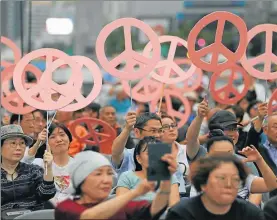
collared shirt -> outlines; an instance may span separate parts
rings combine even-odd
[[[36,165],[22,163],[20,162],[16,169],[18,176],[12,181],[7,180],[7,172],[1,168],[1,209],[4,210],[16,208],[23,208],[37,210],[43,208],[43,203],[54,197],[56,191],[54,181],[48,182],[43,179],[43,169]]]
[[[263,145],[267,150],[269,154],[270,157],[277,167],[277,146],[275,146],[272,144],[271,144],[267,139]]]

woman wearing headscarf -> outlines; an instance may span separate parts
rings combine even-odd
[[[97,219],[114,219],[118,220],[131,219],[158,219],[166,209],[168,204],[171,184],[170,181],[162,181],[157,194],[152,203],[145,201],[131,201],[136,198],[145,194],[154,189],[154,184],[144,181],[136,188],[121,196],[108,200],[108,197],[112,189],[114,172],[110,162],[106,157],[96,152],[86,151],[80,153],[75,156],[73,164],[70,169],[70,173],[73,185],[76,190],[76,195],[80,195],[74,200],[66,200],[58,205],[55,211],[55,219],[58,220]],[[170,155],[165,155],[163,160],[169,164],[173,164],[168,167],[171,173],[176,171],[176,166],[172,162],[173,160]]]

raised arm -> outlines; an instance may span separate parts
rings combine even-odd
[[[150,191],[154,188],[154,184],[149,183],[145,180],[146,181],[141,182],[139,186],[135,189],[128,192],[120,196],[118,196],[114,198],[101,203],[100,204],[86,210],[81,214],[80,219],[108,219],[116,213],[127,205],[130,201],[135,199],[135,198],[143,195]]]
[[[45,127],[39,134],[37,140],[34,145],[30,148],[28,152],[28,156],[32,157],[36,157],[35,156],[38,150],[42,145],[44,142],[45,144],[46,139],[47,131]]]
[[[186,137],[187,143],[187,154],[190,159],[194,159],[197,154],[199,150],[200,146],[199,139],[198,140],[199,136],[200,128],[203,121],[204,117],[206,117],[208,113],[208,104],[206,100],[205,99],[199,104],[198,109],[198,113],[194,120],[192,122],[188,129]]]
[[[251,186],[251,193],[263,193],[271,191],[277,188],[277,180],[275,175],[271,169],[267,164],[261,155],[258,151],[254,146],[250,146],[252,147],[247,147],[243,149],[243,150],[238,153],[240,153],[246,156],[245,162],[256,162],[257,165],[259,169],[262,174],[263,178],[255,178]]]
[[[34,193],[36,193],[38,199],[42,201],[47,201],[55,196],[56,190],[54,183],[54,180],[52,170],[52,165],[53,157],[50,152],[48,152],[46,151],[44,155],[44,163],[47,167],[47,173],[41,168],[37,166],[35,166],[35,169],[31,172],[33,173],[35,178],[34,182],[36,183],[36,189]]]
[[[119,165],[123,159],[123,155],[124,149],[129,137],[131,131],[136,122],[136,113],[134,112],[128,112],[126,118],[126,124],[119,136],[115,139],[112,145],[112,160],[115,165]]]

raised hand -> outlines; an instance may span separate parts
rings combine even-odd
[[[268,115],[268,104],[266,103],[260,103],[262,104],[258,104],[258,114],[259,118],[263,120],[266,115]]]
[[[163,161],[167,163],[168,163],[168,168],[172,176],[177,170],[178,165],[176,161],[176,160],[172,154],[166,154],[160,159]]]
[[[125,121],[126,121],[126,123],[125,127],[129,130],[131,130],[135,124],[136,122],[136,112],[131,111],[127,113]]]
[[[252,145],[251,146],[251,147],[248,146],[242,149],[242,151],[239,151],[239,153],[247,157],[247,158],[242,161],[245,162],[256,162],[262,159],[263,159],[261,155],[257,149]]]
[[[154,191],[155,187],[155,182],[150,182],[145,179],[142,181],[141,182],[135,190],[134,188],[135,194],[136,192],[137,197],[141,196],[151,191]]]
[[[45,152],[43,158],[44,163],[47,167],[48,168],[52,168],[53,156],[50,151],[45,150]]]
[[[204,99],[198,106],[198,116],[202,118],[206,117],[208,114],[209,110],[208,103],[206,99]]]
[[[44,143],[46,141],[47,131],[45,127],[38,135],[38,139],[36,140],[43,142]]]

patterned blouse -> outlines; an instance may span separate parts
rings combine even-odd
[[[23,208],[35,210],[43,209],[44,202],[45,202],[54,197],[56,192],[54,181],[49,182],[44,180],[43,177],[44,172],[43,169],[36,165],[31,164],[27,164],[20,162],[16,169],[18,176],[12,181],[7,180],[7,172],[1,168],[1,207],[2,211],[8,209]]]

